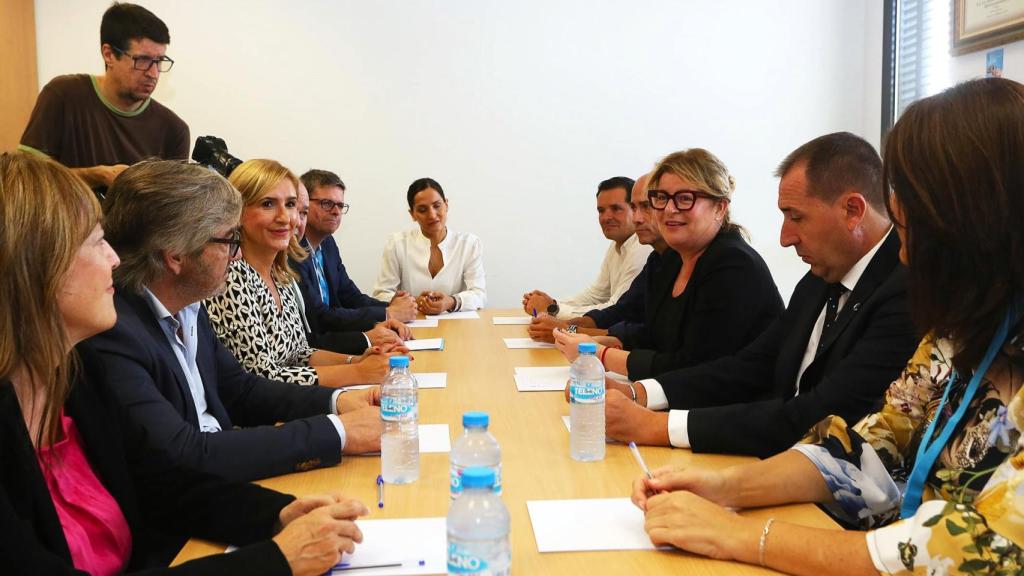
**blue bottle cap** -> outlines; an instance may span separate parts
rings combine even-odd
[[[474,411],[464,413],[462,420],[463,428],[478,427],[486,428],[489,424],[489,416],[486,412]]]
[[[463,488],[492,488],[495,481],[495,474],[493,469],[481,467],[475,467],[464,470],[461,478]]]
[[[578,353],[589,353],[593,354],[597,352],[597,344],[594,342],[581,342],[578,346]]]
[[[389,359],[389,365],[391,368],[400,367],[409,367],[409,358],[406,356],[391,356]]]

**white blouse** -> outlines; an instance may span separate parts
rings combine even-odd
[[[483,266],[481,240],[473,234],[448,230],[445,239],[438,245],[443,257],[443,266],[435,277],[431,277],[428,268],[430,256],[430,240],[423,235],[418,228],[395,234],[389,238],[383,253],[380,271],[372,296],[378,300],[390,301],[398,290],[404,290],[415,296],[425,291],[437,291],[455,297],[461,301],[461,310],[475,310],[486,306],[485,275]]]

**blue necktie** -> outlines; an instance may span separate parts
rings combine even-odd
[[[314,266],[318,281],[321,298],[325,306],[330,306],[330,296],[328,287],[323,270],[323,261],[322,252],[319,248],[313,252],[313,256]]]

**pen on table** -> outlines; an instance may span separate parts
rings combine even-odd
[[[653,477],[641,455],[635,443],[631,441],[629,445],[630,450],[641,469],[648,479],[653,479]]]
[[[395,562],[371,564],[353,564],[346,562],[342,562],[331,568],[331,573],[336,572],[356,570],[367,569],[372,569],[390,567],[400,567],[406,564],[403,562]],[[425,566],[425,560],[419,560],[417,564],[419,566]]]
[[[534,319],[535,318],[537,317],[537,309],[534,307],[532,311],[532,315]]]
[[[384,483],[382,475],[378,475],[376,480],[378,500],[378,508],[384,508]]]

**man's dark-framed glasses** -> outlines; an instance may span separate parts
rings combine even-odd
[[[132,59],[134,69],[140,71],[149,71],[155,63],[159,72],[164,73],[170,71],[173,66],[174,62],[171,58],[164,56],[157,58],[152,58],[148,56],[138,56],[132,55],[117,47],[111,46],[112,49],[121,55],[127,56]]]
[[[350,205],[340,202],[335,202],[329,199],[310,199],[314,202],[317,202],[321,209],[327,212],[331,212],[336,207],[340,210],[341,214],[345,214],[349,211]]]
[[[229,244],[229,252],[230,258],[234,259],[237,255],[239,251],[241,242],[240,239],[240,232],[236,229],[230,232],[228,237],[224,238],[211,237],[208,241],[212,243]]]
[[[678,211],[688,211],[692,209],[696,202],[697,198],[718,198],[701,190],[680,190],[672,193],[662,190],[648,190],[648,199],[653,209],[661,211],[666,210],[670,197]]]

